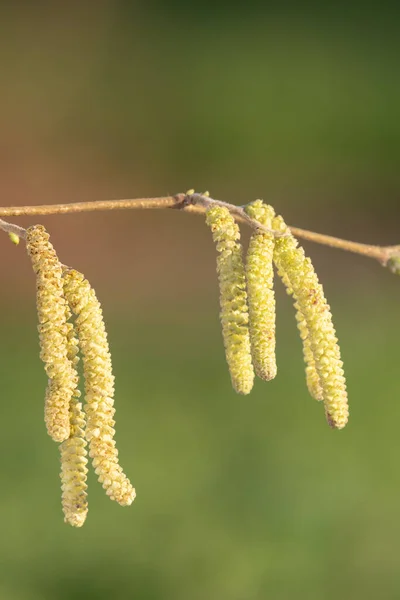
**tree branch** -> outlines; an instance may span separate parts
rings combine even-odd
[[[207,193],[203,194],[196,194],[192,189],[185,193],[181,193],[171,196],[152,198],[109,200],[48,205],[5,207],[0,207],[0,217],[5,217],[67,214],[84,212],[145,209],[179,209],[185,212],[203,214],[211,204],[217,204],[226,207],[235,217],[238,222],[244,223],[255,229],[270,231],[248,216],[242,207],[210,198]],[[400,245],[390,246],[381,246],[358,243],[290,226],[290,230],[296,237],[331,247],[340,249],[375,259],[384,266],[390,266],[394,272],[398,272],[400,261]],[[25,230],[19,226],[0,220],[0,229],[10,233],[14,233],[20,237],[25,237]]]

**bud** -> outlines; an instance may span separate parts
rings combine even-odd
[[[319,380],[320,392],[317,387],[316,396],[321,393],[324,403],[328,422],[332,428],[342,429],[348,421],[348,405],[346,387],[339,348],[329,306],[324,296],[323,289],[319,281],[309,258],[305,257],[303,248],[299,247],[297,241],[290,233],[282,218],[278,217],[273,220],[273,228],[288,235],[277,238],[275,242],[274,260],[280,275],[289,292],[293,296],[300,315],[299,322],[306,340],[306,352],[312,355],[315,362],[308,365],[314,377],[314,367]]]
[[[251,350],[248,324],[249,324],[245,275],[239,229],[229,210],[224,207],[214,205],[206,211],[206,223],[210,226],[217,249],[217,270],[219,279],[220,297],[220,316],[227,363],[229,368],[232,384],[236,392],[247,395],[252,389],[254,378],[254,372],[251,359]]]
[[[253,233],[251,237],[247,254],[246,267],[247,286],[249,313],[249,325],[252,357],[255,371],[258,376],[265,380],[271,380],[276,376],[277,370],[275,352],[275,297],[273,287],[273,260],[274,236],[260,230]],[[264,204],[260,199],[246,206],[245,212],[254,220],[271,229],[271,222],[275,215],[273,208]]]
[[[15,233],[11,232],[8,235],[10,240],[13,244],[18,245],[20,241],[20,237]]]
[[[388,260],[386,265],[390,270],[392,273],[400,275],[400,252],[399,250],[399,255],[395,256],[393,256]]]
[[[114,377],[112,373],[111,357],[100,303],[89,283],[82,274],[74,270],[64,270],[64,286],[65,294],[72,311],[76,316],[75,325],[79,340],[82,355],[85,384],[86,439],[89,443],[90,449],[89,454],[92,459],[93,466],[100,482],[111,499],[116,501],[123,506],[130,505],[135,497],[135,490],[119,464],[115,440],[114,419]]]
[[[39,323],[38,327],[41,352],[40,357],[45,365],[45,370],[49,380],[46,392],[45,403],[45,420],[48,432],[54,441],[61,442],[69,437],[69,407],[76,385],[74,369],[67,355],[67,306],[63,292],[62,268],[55,251],[49,240],[49,236],[43,226],[38,225],[27,228],[26,235],[27,250],[32,262],[33,268],[36,274],[37,292],[37,310]]]

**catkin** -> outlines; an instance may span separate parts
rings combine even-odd
[[[314,355],[312,350],[309,332],[307,322],[305,318],[298,302],[293,303],[296,310],[296,317],[297,325],[303,345],[303,356],[306,366],[305,370],[307,387],[310,394],[313,398],[319,401],[323,400],[323,391],[320,384],[320,380],[315,365]],[[287,273],[281,270],[279,273],[289,295],[293,295],[293,293]]]
[[[348,404],[346,387],[340,352],[329,306],[324,296],[323,289],[319,281],[309,258],[305,257],[304,250],[298,246],[297,240],[291,235],[282,218],[278,217],[273,220],[273,229],[287,235],[277,238],[275,243],[274,260],[280,275],[289,292],[294,298],[298,312],[298,321],[300,331],[307,341],[306,351],[315,361],[308,364],[314,377],[314,366],[318,379],[317,390],[316,394],[322,396],[329,425],[334,428],[340,429],[344,427],[348,420]]]
[[[306,374],[306,382],[309,393],[315,399],[319,401],[323,400],[323,391],[320,382],[319,376],[316,369],[314,356],[311,345],[310,337],[306,320],[301,310],[298,302],[295,302],[296,316],[297,324],[303,344],[303,355],[306,366],[305,370]]]
[[[62,485],[62,505],[65,521],[75,527],[81,527],[85,521],[88,512],[87,493],[87,455],[85,435],[85,415],[83,411],[81,401],[79,403],[80,391],[76,389],[70,405],[70,437],[60,444],[61,470],[60,476]],[[79,343],[72,323],[68,321],[72,315],[67,307],[67,339],[68,357],[75,368],[78,362]],[[75,369],[76,384],[78,384],[78,374]]]
[[[74,270],[64,270],[64,285],[65,295],[72,310],[76,317],[75,324],[82,355],[85,387],[86,439],[89,443],[89,453],[96,473],[108,496],[123,506],[130,505],[135,497],[135,490],[124,473],[118,461],[118,452],[116,448],[114,424],[114,378],[112,371],[111,359],[101,307],[93,289],[81,273]]]
[[[242,255],[242,247],[239,242],[240,236],[239,229],[232,216],[226,208],[219,206],[213,206],[206,211],[206,223],[210,226],[217,249],[217,270],[219,279],[220,297],[220,316],[227,363],[229,368],[232,384],[236,392],[243,394],[247,394],[251,391],[254,380],[254,372],[251,357],[251,351],[249,331],[249,319],[246,288],[245,273]]]
[[[275,352],[275,297],[273,287],[273,260],[274,236],[260,230],[253,233],[251,237],[247,254],[246,265],[247,288],[249,313],[249,325],[252,357],[255,371],[258,376],[265,380],[271,380],[276,376],[277,370]],[[248,215],[266,227],[271,228],[271,222],[275,215],[273,208],[264,204],[260,199],[248,205],[245,210]]]
[[[48,433],[54,441],[61,442],[67,439],[70,433],[69,414],[69,406],[76,387],[73,367],[67,355],[67,338],[66,311],[67,307],[63,292],[62,268],[55,251],[49,240],[49,235],[41,224],[27,228],[26,239],[27,250],[32,262],[33,268],[36,274],[38,326],[40,346],[40,357],[44,363],[46,373],[49,379],[45,398],[45,421]]]

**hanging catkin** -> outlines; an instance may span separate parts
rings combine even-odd
[[[287,234],[277,238],[275,243],[274,260],[280,275],[289,292],[294,298],[299,316],[298,321],[300,331],[307,341],[307,347],[312,355],[313,361],[308,366],[316,371],[318,378],[317,390],[316,395],[321,395],[325,406],[325,410],[328,422],[331,427],[339,429],[343,428],[348,420],[348,404],[346,387],[340,352],[330,310],[310,259],[305,257],[303,249],[298,246],[297,240],[291,235],[281,216],[273,220],[273,227],[276,231]]]
[[[26,240],[27,250],[32,262],[33,268],[36,274],[38,327],[40,346],[40,356],[45,365],[45,370],[48,377],[48,383],[45,400],[45,420],[48,433],[54,441],[61,442],[69,437],[70,430],[69,419],[69,406],[76,387],[76,382],[74,369],[67,355],[67,333],[66,314],[67,306],[64,296],[63,289],[62,268],[55,251],[49,240],[49,235],[41,224],[27,228],[26,233]]]
[[[206,223],[210,226],[217,249],[217,268],[220,292],[220,318],[227,362],[235,391],[242,394],[247,394],[252,390],[254,379],[254,372],[252,364],[249,331],[249,319],[245,275],[239,229],[232,216],[226,208],[219,206],[213,206],[206,211]]]
[[[276,376],[277,370],[275,352],[275,296],[273,288],[273,281],[274,277],[273,268],[274,235],[261,230],[256,230],[251,237],[247,254],[246,269],[249,315],[249,324],[252,356],[255,371],[258,376],[265,380],[271,380]],[[273,208],[264,204],[260,199],[246,206],[246,213],[252,218],[271,230],[271,222],[275,215]]]
[[[65,294],[72,311],[76,316],[75,325],[82,354],[85,388],[86,438],[89,443],[90,449],[89,453],[96,473],[108,496],[123,506],[130,505],[135,497],[135,491],[119,463],[115,440],[114,419],[115,410],[114,405],[114,377],[112,373],[111,357],[100,303],[89,283],[82,274],[74,270],[64,270]]]
[[[87,491],[87,455],[85,435],[86,422],[81,402],[79,400],[80,392],[77,388],[71,401],[69,414],[70,420],[70,437],[60,444],[61,471],[60,475],[62,487],[62,506],[64,514],[64,520],[72,526],[81,527],[84,523],[88,512]],[[71,314],[68,306],[67,313],[67,339],[68,357],[75,368],[78,362],[79,343],[75,333],[73,324],[69,321]],[[78,374],[75,370],[76,384],[78,384]]]

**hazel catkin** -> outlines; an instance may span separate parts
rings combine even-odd
[[[80,392],[77,387],[71,400],[69,413],[70,421],[70,437],[60,444],[61,471],[60,475],[62,487],[62,507],[64,514],[64,520],[72,526],[81,527],[84,523],[88,512],[87,491],[87,455],[85,435],[86,421],[81,402],[79,400]],[[67,345],[68,357],[75,368],[78,362],[79,343],[75,333],[73,324],[69,321],[71,314],[68,306],[67,311]],[[78,373],[75,369],[76,384],[78,385]]]
[[[293,296],[298,312],[298,322],[300,331],[307,341],[306,351],[312,360],[308,365],[314,378],[314,367],[318,378],[316,394],[322,396],[329,425],[334,428],[341,429],[345,426],[348,420],[348,404],[346,386],[340,352],[329,306],[326,300],[320,283],[309,258],[305,257],[304,250],[298,244],[280,216],[273,220],[273,228],[278,232],[286,234],[277,238],[275,242],[274,259],[278,272],[287,288],[289,294]]]
[[[206,223],[210,226],[218,253],[217,260],[217,269],[219,281],[220,297],[220,315],[226,358],[231,377],[232,385],[236,392],[247,395],[252,389],[254,380],[254,372],[252,363],[249,330],[249,318],[247,302],[246,284],[242,253],[242,247],[239,242],[240,236],[239,229],[229,210],[224,207],[214,205],[206,211]]]
[[[61,442],[67,439],[70,431],[69,416],[69,408],[70,402],[76,388],[76,383],[73,367],[67,355],[67,337],[66,312],[67,306],[64,296],[63,289],[62,268],[55,251],[49,240],[49,235],[41,224],[27,228],[26,233],[26,245],[36,276],[37,293],[36,297],[40,348],[40,357],[44,363],[48,381],[45,399],[45,419],[47,430],[54,441]]]
[[[60,474],[62,486],[62,505],[65,522],[77,527],[82,526],[86,518],[88,510],[87,495],[87,453],[86,449],[87,443],[85,439],[85,418],[79,398],[74,398],[71,403],[70,412],[70,437],[60,444],[61,470]]]
[[[115,410],[114,405],[114,377],[112,373],[111,359],[101,307],[93,289],[81,273],[74,270],[65,269],[64,274],[64,286],[65,294],[72,311],[76,315],[75,324],[82,355],[85,387],[86,439],[89,443],[89,453],[94,468],[99,480],[109,497],[123,506],[130,505],[135,497],[135,490],[119,464],[115,440],[114,419]]]
[[[249,316],[249,325],[252,357],[255,371],[258,376],[265,380],[271,380],[276,376],[277,370],[275,352],[275,314],[276,310],[273,283],[274,276],[273,265],[274,235],[261,230],[256,230],[251,236],[246,259],[246,270]],[[273,208],[265,204],[260,199],[246,206],[246,214],[266,227],[271,228],[271,222],[275,215]]]

